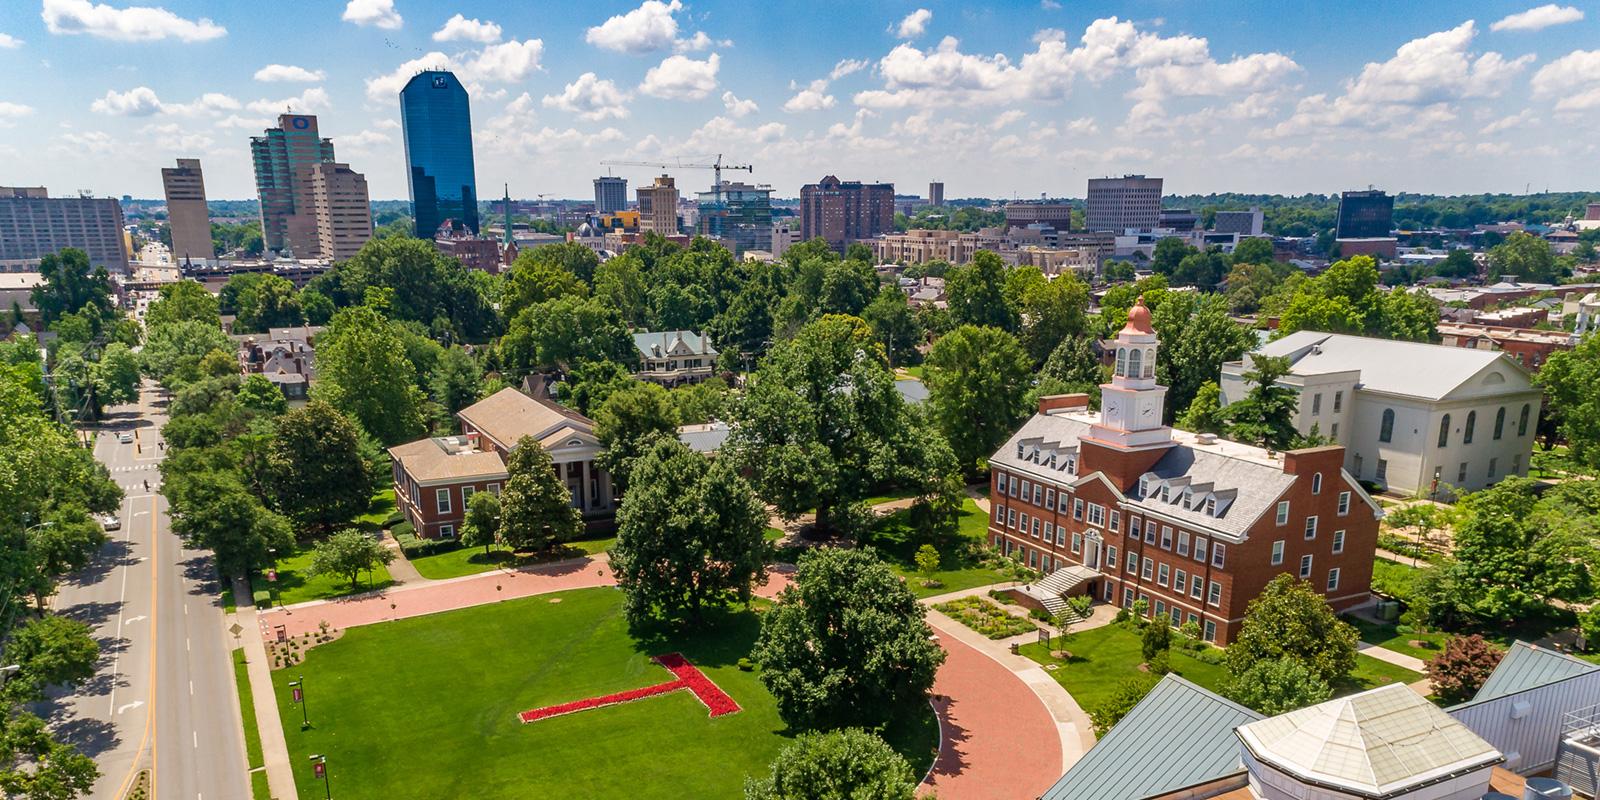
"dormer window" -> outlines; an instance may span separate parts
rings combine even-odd
[[[1192,491],[1187,489],[1183,492],[1182,499],[1182,505],[1185,510],[1191,509],[1192,495]]]
[[[1017,457],[1021,459],[1025,458],[1025,445],[1020,442],[1017,445]]]
[[[1076,475],[1076,459],[1073,457],[1068,457],[1066,461],[1066,472],[1070,475]]]
[[[1210,496],[1206,498],[1205,509],[1205,513],[1210,516],[1215,517],[1217,516],[1217,502],[1215,496]]]
[[[1147,498],[1149,495],[1149,479],[1146,477],[1141,477],[1139,484],[1139,491],[1141,498]]]
[[[1160,498],[1162,502],[1170,502],[1170,486],[1166,485],[1163,485],[1160,492]]]

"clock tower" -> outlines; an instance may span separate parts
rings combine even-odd
[[[1129,313],[1127,323],[1116,338],[1115,370],[1111,381],[1101,385],[1101,419],[1091,428],[1090,438],[1103,445],[1123,450],[1144,450],[1172,446],[1171,429],[1162,422],[1166,388],[1155,382],[1155,367],[1158,339],[1151,325],[1151,315],[1141,296]]]

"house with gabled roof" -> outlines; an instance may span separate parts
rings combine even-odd
[[[390,448],[398,507],[423,538],[449,538],[458,535],[468,500],[477,490],[498,493],[507,477],[506,458],[528,436],[550,454],[556,471],[571,495],[573,504],[591,526],[605,526],[613,519],[619,500],[608,472],[595,461],[603,449],[593,431],[593,421],[546,398],[536,398],[509,387],[457,412],[462,432],[459,436],[428,438]]]
[[[706,380],[714,374],[719,352],[710,342],[708,336],[689,330],[677,330],[662,332],[638,332],[632,336],[638,355],[640,368],[635,374],[636,378],[670,387]]]

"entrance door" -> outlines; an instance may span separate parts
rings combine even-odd
[[[1098,570],[1100,565],[1101,547],[1101,541],[1097,539],[1089,539],[1086,545],[1085,556],[1085,565],[1090,568]]]

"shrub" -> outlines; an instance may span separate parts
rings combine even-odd
[[[272,600],[270,590],[264,589],[258,589],[253,592],[253,599],[254,605],[258,608],[270,607]]]
[[[1087,595],[1077,595],[1067,599],[1067,604],[1078,616],[1086,618],[1089,616],[1091,607],[1093,602],[1092,598]]]
[[[1476,634],[1468,636],[1454,636],[1447,640],[1443,650],[1426,664],[1426,672],[1438,697],[1448,703],[1464,702],[1474,696],[1504,656],[1504,651]]]
[[[1141,646],[1141,653],[1145,661],[1152,664],[1157,656],[1161,656],[1164,660],[1171,643],[1171,630],[1164,619],[1156,619],[1146,625],[1143,632]]]
[[[745,657],[738,658],[737,665],[738,669],[748,672],[753,670],[755,665],[749,658]]]
[[[1090,718],[1094,726],[1097,737],[1102,737],[1134,707],[1149,691],[1154,685],[1155,679],[1148,677],[1127,678],[1119,685],[1111,697],[1089,711]]]
[[[1593,651],[1600,647],[1600,605],[1595,605],[1578,616],[1578,626],[1585,640],[1587,651]]]
[[[384,519],[382,523],[383,527],[392,529],[404,522],[404,515],[398,510],[393,512]]]
[[[1204,643],[1200,641],[1201,633],[1201,629],[1199,623],[1194,620],[1189,620],[1181,625],[1178,632],[1185,639],[1184,646],[1188,646],[1198,644],[1203,646]]]
[[[1235,701],[1268,715],[1275,715],[1324,701],[1331,695],[1331,688],[1310,667],[1291,657],[1255,661],[1247,670],[1231,679],[1224,686],[1224,694]]]
[[[408,559],[422,557],[455,550],[461,547],[459,539],[423,539],[410,533],[395,536],[402,551]]]
[[[1147,660],[1147,671],[1153,675],[1164,675],[1171,671],[1170,667],[1168,651],[1162,650]]]

